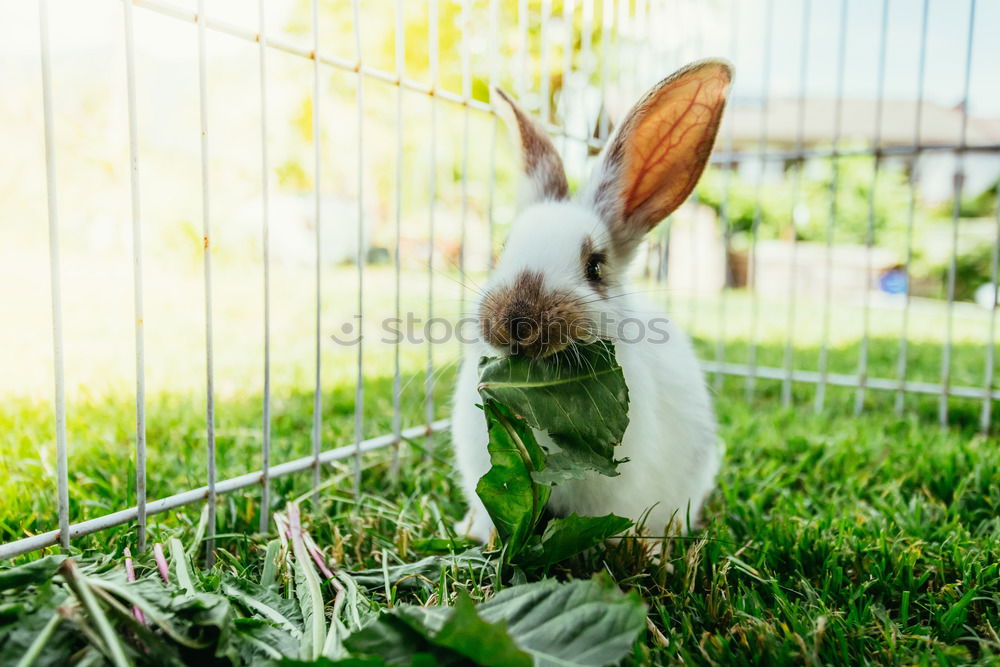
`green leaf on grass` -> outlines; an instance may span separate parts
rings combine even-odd
[[[67,557],[63,555],[52,555],[8,569],[0,571],[0,592],[27,585],[39,585],[48,581],[53,577]]]
[[[188,558],[188,554],[179,539],[172,537],[169,541],[169,548],[171,556],[173,569],[177,576],[178,583],[183,591],[193,595],[196,591],[189,567]]]
[[[476,489],[507,549],[507,559],[515,556],[526,543],[539,519],[550,494],[550,487],[533,483],[532,474],[544,468],[544,455],[531,430],[525,423],[515,418],[507,408],[492,401],[486,401],[483,407],[486,416],[489,432],[488,448],[492,468],[480,479]]]
[[[223,580],[222,591],[231,601],[239,604],[252,614],[255,614],[297,637],[301,635],[301,618],[298,607],[290,600],[281,597],[271,589],[259,585],[249,579],[242,579],[229,575]]]
[[[264,620],[257,618],[235,618],[233,622],[235,636],[243,664],[258,664],[264,660],[279,660],[286,656],[297,654],[299,643],[296,637]]]
[[[74,636],[77,628],[69,623],[58,622],[53,619],[63,619],[58,610],[67,600],[68,594],[65,588],[52,582],[42,582],[34,591],[22,593],[23,602],[10,610],[10,615],[0,620],[0,664],[38,664],[56,665],[69,664],[72,654],[79,648]]]
[[[563,583],[550,579],[505,589],[476,609],[486,622],[506,622],[510,635],[518,645],[533,655],[536,665],[598,665],[617,664],[627,655],[645,628],[646,607],[635,593],[624,594],[602,577],[589,580],[575,580]]]
[[[35,636],[30,645],[23,652],[17,666],[18,667],[34,665],[49,643],[63,619],[61,615],[57,611],[53,611],[46,622]]]
[[[276,663],[284,667],[383,667],[387,664],[385,660],[375,657],[350,657],[338,660],[334,660],[324,657],[320,657],[319,659],[306,661],[297,659],[285,658]],[[436,667],[437,663],[433,661],[427,663],[427,667]],[[411,664],[415,667],[422,667],[422,663],[415,661]]]
[[[475,603],[462,591],[452,607],[405,605],[386,611],[374,622],[350,637],[347,642],[352,651],[381,658],[388,664],[411,664],[417,656],[434,658],[434,664],[475,664],[489,666],[529,667],[532,663],[531,657],[517,646],[507,631],[504,623],[487,623],[477,614]]]
[[[187,634],[212,648],[215,657],[228,658],[234,663],[238,660],[239,650],[234,641],[234,623],[235,615],[228,598],[212,593],[180,594],[173,598],[171,606],[167,612],[172,620],[182,622],[187,625]]]
[[[435,646],[452,652],[473,663],[486,666],[497,666],[526,667],[532,664],[531,657],[518,647],[508,633],[505,622],[488,623],[477,614],[476,606],[467,593],[461,591],[453,607],[406,606],[399,608],[398,616],[410,624],[413,629],[420,633]]]
[[[600,580],[580,580],[563,583],[546,581],[507,588],[489,601],[475,606],[466,595],[460,595],[454,607],[432,607],[404,605],[386,611],[367,627],[348,638],[347,645],[353,652],[381,658],[388,664],[413,664],[432,656],[439,664],[524,665],[601,665],[617,663],[626,656],[645,626],[645,608],[636,595],[624,595],[612,585]]]
[[[320,657],[326,636],[325,612],[320,583],[307,553],[299,538],[293,541],[294,556],[294,585],[305,627],[302,638],[301,653],[303,658],[316,659]]]
[[[526,667],[532,664],[530,656],[518,647],[508,633],[505,622],[488,623],[477,614],[475,605],[466,592],[460,591],[452,611],[435,635],[434,640],[438,645],[448,648],[482,665],[502,667]]]
[[[601,544],[610,538],[622,533],[632,526],[632,520],[611,514],[599,517],[581,516],[573,514],[567,517],[553,519],[547,525],[538,543],[525,552],[519,563],[525,567],[547,567]]]
[[[67,559],[60,565],[60,573],[86,612],[89,620],[95,625],[100,638],[103,642],[102,650],[109,661],[117,667],[121,667],[132,664],[126,655],[125,648],[119,636],[115,631],[111,622],[98,601],[85,576],[80,573],[77,564],[71,559]]]
[[[425,632],[418,631],[406,620],[399,616],[399,610],[405,607],[397,607],[386,610],[367,626],[347,637],[344,643],[352,654],[381,659],[385,665],[405,665],[416,664],[418,656],[425,658],[434,654],[434,647]],[[438,664],[438,660],[432,660],[430,664]]]
[[[281,540],[275,539],[268,542],[265,556],[264,565],[261,577],[260,584],[262,587],[269,588],[273,586],[277,578],[278,568],[278,556],[282,544]]]

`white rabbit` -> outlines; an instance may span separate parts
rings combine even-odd
[[[713,410],[700,366],[687,336],[629,287],[625,271],[642,237],[688,198],[703,170],[715,139],[731,80],[731,67],[723,61],[709,60],[691,64],[655,86],[630,112],[606,146],[592,180],[571,200],[561,160],[548,137],[509,97],[498,91],[510,105],[522,148],[527,193],[495,270],[485,285],[477,307],[481,340],[467,345],[455,393],[451,426],[457,466],[470,510],[455,531],[487,542],[494,526],[475,491],[479,479],[488,471],[487,428],[477,388],[480,357],[517,354],[541,358],[567,346],[573,340],[589,340],[596,334],[612,340],[630,393],[629,424],[615,458],[630,459],[619,466],[619,477],[592,476],[555,485],[548,505],[557,514],[603,515],[611,512],[644,523],[647,531],[657,536],[677,522],[683,532],[697,522],[703,501],[714,485],[720,457]],[[546,433],[535,432],[542,446],[552,445]]]

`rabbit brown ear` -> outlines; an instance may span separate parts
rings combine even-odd
[[[589,191],[593,206],[607,222],[616,246],[625,253],[631,252],[646,233],[684,202],[695,186],[708,160],[718,129],[732,76],[732,66],[721,60],[706,60],[691,64],[659,83],[629,113],[606,148],[601,167]]]
[[[543,129],[539,126],[502,90],[497,87],[496,92],[509,106],[513,116],[512,126],[516,127],[520,141],[524,173],[528,179],[521,198],[529,203],[545,200],[563,200],[568,198],[568,185],[562,162],[553,144]]]

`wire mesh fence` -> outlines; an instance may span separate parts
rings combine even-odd
[[[135,403],[128,439],[134,506],[81,518],[71,513],[69,458],[80,436],[68,430],[67,357],[75,331],[64,324],[65,295],[80,296],[61,271],[67,190],[76,194],[81,175],[59,169],[61,141],[53,67],[66,64],[66,54],[54,56],[49,0],[40,0],[37,12],[39,84],[23,103],[42,108],[51,326],[31,334],[51,343],[57,526],[0,544],[0,557],[8,558],[121,524],[135,524],[137,547],[144,550],[148,516],[195,503],[208,503],[208,554],[215,534],[217,495],[260,486],[259,527],[268,529],[273,479],[309,470],[315,494],[327,463],[349,460],[354,493],[362,491],[363,454],[372,450],[399,447],[447,428],[447,374],[456,346],[430,336],[429,323],[453,321],[468,310],[513,214],[513,161],[493,107],[495,85],[510,88],[556,137],[572,183],[581,179],[626,107],[649,85],[696,56],[726,56],[736,64],[737,82],[707,178],[689,203],[667,221],[637,263],[650,293],[693,331],[713,386],[727,392],[726,378],[741,378],[743,392],[725,400],[752,400],[771,390],[785,403],[828,407],[831,388],[847,388],[853,412],[891,409],[871,394],[888,395],[897,414],[913,408],[911,394],[933,397],[939,423],[948,425],[955,402],[978,405],[979,428],[990,430],[996,398],[994,342],[1000,220],[995,183],[1000,176],[1000,123],[972,114],[978,94],[985,114],[1000,114],[983,79],[984,30],[1000,21],[998,3],[971,0],[958,11],[924,0],[698,3],[649,0],[429,1],[373,7],[359,2],[257,3],[256,16],[241,4],[227,19],[212,14],[214,4],[140,0],[106,3],[119,17],[127,147],[129,256]],[[173,443],[149,437],[147,377],[155,363],[147,321],[159,299],[149,300],[150,279],[163,279],[163,261],[151,272],[150,218],[164,219],[160,159],[198,171],[192,216],[200,254],[200,354],[204,360],[204,485],[149,501],[146,484],[157,475],[146,454],[170,452]],[[183,125],[194,145],[150,148],[164,117],[184,114],[180,107],[154,108],[148,80],[165,71],[142,61],[142,38],[169,25],[170,51],[194,53],[196,122]],[[218,473],[219,380],[230,374],[230,347],[243,365],[259,390],[260,418],[245,439],[260,444],[254,461],[222,461],[229,476]],[[259,333],[252,364],[229,326],[232,290],[215,275],[230,276],[227,230],[252,228],[250,297],[259,305],[249,320]],[[279,418],[308,412],[309,454],[276,461],[271,427],[288,385],[310,386],[308,404],[279,408]],[[250,211],[240,219],[215,150],[227,156],[235,142],[255,164],[241,194]],[[929,65],[934,20],[944,12],[961,17],[946,54],[952,70]],[[289,259],[286,192],[307,205],[303,255]],[[420,341],[377,335],[416,311],[426,325]],[[252,71],[240,96],[215,94],[235,64]],[[350,432],[330,433],[325,416],[346,400],[353,418]],[[985,254],[978,273],[967,272],[963,244],[971,228]],[[960,82],[953,92],[928,91],[929,69]],[[287,342],[309,352],[293,372],[283,372]],[[230,137],[229,118],[251,117],[256,135]],[[929,247],[940,257],[934,285],[920,282]],[[290,80],[307,93],[297,109],[282,105]],[[966,302],[969,285],[986,295],[986,308]],[[286,148],[289,124],[302,135],[296,153]],[[281,274],[287,262],[297,266],[290,281]],[[286,309],[292,293],[304,306]],[[331,387],[351,386],[349,399]]]

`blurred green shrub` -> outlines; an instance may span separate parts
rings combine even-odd
[[[756,165],[748,164],[743,168],[752,178],[744,177],[739,170],[711,169],[703,177],[696,191],[700,202],[714,209],[720,215],[727,213],[731,248],[738,250],[748,247],[755,219],[759,219],[757,229],[758,239],[795,239],[808,242],[826,243],[831,211],[837,214],[831,237],[836,244],[865,244],[871,224],[872,244],[898,250],[902,262],[906,251],[911,195],[907,171],[899,164],[883,163],[875,179],[874,156],[840,157],[834,174],[833,160],[811,160],[808,164],[790,163],[778,174],[771,165],[758,185]],[[935,298],[946,298],[951,244],[952,202],[929,205],[920,200],[917,190],[912,243],[911,284],[915,294]],[[998,184],[963,200],[960,210],[960,237],[956,256],[955,299],[972,300],[975,290],[991,278],[994,225],[984,220],[996,215]],[[835,210],[831,204],[835,195]]]
[[[713,169],[703,177],[697,191],[700,201],[721,213],[725,204],[732,235],[740,245],[740,236],[750,233],[759,208],[758,239],[786,238],[820,242],[825,242],[835,194],[835,223],[832,236],[837,243],[866,243],[872,210],[873,244],[885,245],[900,238],[905,232],[908,221],[910,191],[906,172],[899,165],[883,164],[875,181],[874,156],[853,156],[839,158],[835,175],[833,160],[816,160],[787,166],[779,179],[770,173],[759,186],[736,173]],[[918,206],[918,218],[926,218],[926,213]],[[871,199],[875,187],[874,210]]]

